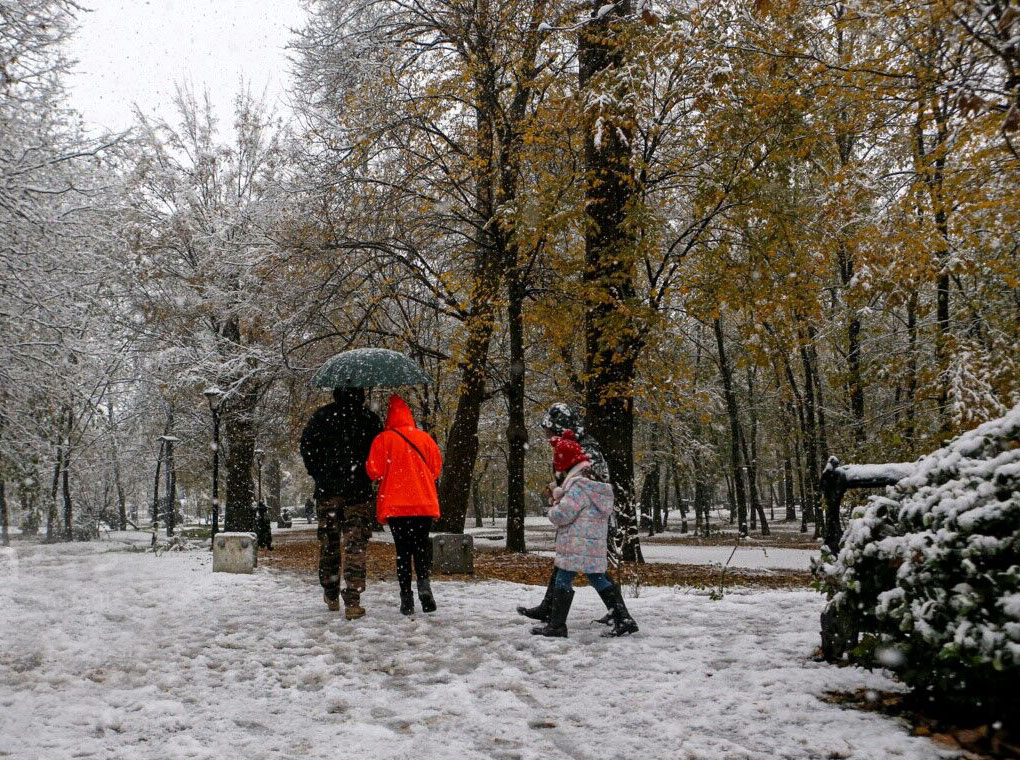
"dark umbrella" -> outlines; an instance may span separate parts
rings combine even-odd
[[[380,348],[361,348],[343,352],[326,361],[312,378],[313,386],[327,388],[391,386],[392,387],[426,384],[431,381],[416,363],[399,352]]]

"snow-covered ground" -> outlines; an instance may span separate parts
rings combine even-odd
[[[819,701],[827,690],[898,688],[883,675],[812,662],[821,598],[813,592],[767,592],[729,595],[721,602],[678,589],[646,589],[628,604],[643,629],[634,637],[606,641],[588,621],[602,612],[596,594],[580,588],[570,617],[571,639],[550,640],[528,635],[528,622],[512,612],[516,603],[537,601],[536,588],[504,583],[435,583],[440,610],[432,616],[400,617],[393,583],[373,584],[365,596],[368,616],[351,624],[326,610],[313,580],[260,568],[253,576],[212,575],[206,551],[152,555],[116,542],[0,549],[0,756],[22,760],[216,758],[410,758],[504,759],[607,758],[934,758],[938,748],[892,719]]]

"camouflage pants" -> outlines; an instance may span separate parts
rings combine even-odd
[[[327,597],[336,598],[342,596],[346,606],[357,605],[366,585],[366,560],[367,548],[375,518],[374,505],[370,502],[342,506],[340,497],[317,501],[316,505],[318,522],[317,535],[320,547],[319,562],[319,580]],[[344,589],[340,591],[341,558],[343,567]]]

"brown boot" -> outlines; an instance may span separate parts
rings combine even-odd
[[[339,611],[340,607],[340,602],[338,597],[331,597],[328,593],[324,593],[323,599],[325,603],[330,611]]]
[[[366,612],[364,608],[358,604],[345,605],[345,618],[348,620],[354,620],[363,617]]]

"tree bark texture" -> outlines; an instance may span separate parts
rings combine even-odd
[[[634,423],[633,394],[636,358],[642,346],[633,319],[620,306],[635,299],[634,238],[626,226],[627,211],[637,196],[631,164],[632,122],[618,88],[606,81],[624,62],[615,26],[632,14],[632,0],[619,0],[608,13],[600,13],[601,0],[590,3],[591,18],[582,26],[578,41],[580,91],[585,99],[584,150],[586,173],[585,196],[585,269],[583,277],[587,292],[584,324],[585,336],[585,398],[587,431],[602,445],[616,496],[616,513],[622,556],[624,561],[642,561],[636,516],[633,452]]]
[[[740,463],[740,440],[742,436],[735,393],[733,388],[732,373],[726,354],[721,318],[716,318],[713,323],[716,339],[720,370],[722,378],[725,401],[730,428],[730,462],[732,473],[734,499],[736,506],[738,531],[741,536],[748,536],[747,515],[747,503]]]
[[[256,512],[254,502],[253,470],[254,462],[255,436],[254,414],[256,403],[256,396],[253,390],[249,389],[230,397],[225,404],[223,423],[226,448],[225,465],[225,503],[224,530],[228,532],[256,532]]]

